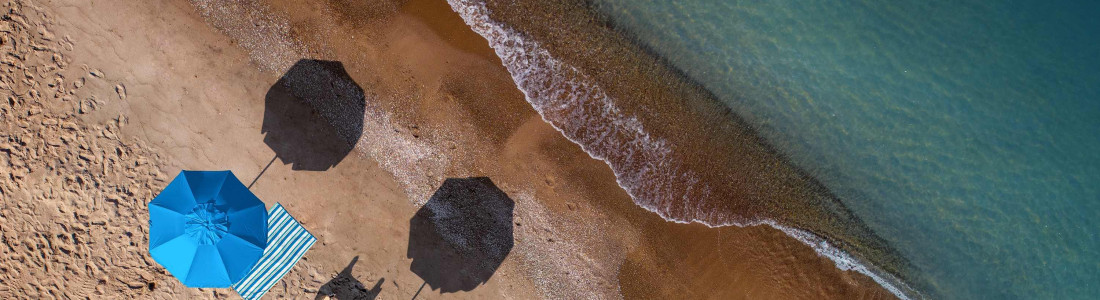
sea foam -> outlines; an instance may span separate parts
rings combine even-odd
[[[705,209],[707,200],[712,198],[710,186],[694,172],[685,168],[664,139],[651,135],[637,117],[626,112],[593,80],[574,67],[556,58],[536,41],[519,32],[491,19],[486,3],[476,0],[447,0],[450,5],[474,31],[486,39],[512,77],[518,88],[543,119],[591,156],[607,163],[615,174],[617,183],[629,194],[637,205],[657,214],[667,221],[681,223],[696,222],[710,227],[770,225],[814,249],[816,253],[829,259],[841,270],[858,272],[868,276],[899,298],[910,299],[912,289],[890,274],[878,271],[810,232],[776,223],[772,220],[751,218]]]

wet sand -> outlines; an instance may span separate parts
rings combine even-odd
[[[116,122],[118,139],[142,146],[149,168],[142,177],[96,177],[105,184],[82,188],[86,194],[105,189],[113,182],[132,185],[133,194],[122,193],[116,202],[131,203],[109,211],[83,208],[128,222],[112,234],[88,233],[104,241],[97,244],[74,241],[87,257],[55,252],[74,261],[112,261],[139,257],[128,267],[62,275],[68,282],[90,278],[90,288],[73,289],[43,273],[9,274],[0,295],[56,295],[148,298],[223,297],[232,291],[185,289],[147,257],[145,204],[180,169],[232,169],[243,182],[257,181],[252,190],[269,205],[280,202],[318,238],[318,243],[283,281],[268,294],[274,298],[309,298],[358,256],[349,276],[382,298],[427,298],[888,298],[892,296],[864,275],[842,271],[808,247],[767,226],[718,228],[670,223],[634,204],[617,184],[610,169],[558,133],[530,107],[484,39],[473,32],[441,1],[376,2],[365,4],[270,1],[238,2],[233,10],[218,10],[220,1],[146,3],[142,1],[34,3],[50,18],[53,35],[72,37],[72,50],[60,50],[68,63],[67,83],[82,77],[94,82],[90,69],[106,75],[74,95],[77,100],[96,96],[98,108],[94,113],[78,114],[79,104],[44,97],[40,103],[71,114],[71,121],[91,127]],[[473,290],[440,294],[409,270],[409,221],[446,178],[488,177],[514,201],[514,248],[493,275]],[[260,175],[275,155],[261,132],[267,91],[294,62],[304,58],[339,61],[368,96],[364,132],[355,151],[324,172],[296,170],[278,159]],[[5,203],[41,203],[58,197],[79,204],[83,196],[13,195],[5,188]],[[49,189],[52,180],[30,175],[21,182],[21,191]],[[93,226],[92,219],[29,214],[27,218]],[[67,268],[56,261],[7,260],[4,266]],[[6,237],[31,232],[10,230],[19,219],[2,218]],[[25,174],[38,174],[47,166],[31,165]],[[130,243],[112,243],[116,236],[134,237]],[[116,159],[122,166],[139,160],[136,155],[130,160]],[[59,164],[83,169],[75,160]],[[31,246],[18,255],[38,252]],[[7,92],[27,96],[26,90]]]

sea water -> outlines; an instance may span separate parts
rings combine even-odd
[[[957,299],[984,298],[1091,298],[1100,293],[1100,146],[1100,3],[1088,1],[822,1],[818,0],[726,1],[598,0],[596,5],[618,28],[710,90],[792,160],[820,180],[877,232],[916,265],[911,284],[926,296]]]

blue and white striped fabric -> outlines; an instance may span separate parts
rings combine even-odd
[[[278,203],[269,211],[268,228],[268,243],[260,259],[249,273],[233,286],[241,297],[248,300],[258,299],[262,296],[284,276],[288,273],[291,269],[315,242],[315,238]]]

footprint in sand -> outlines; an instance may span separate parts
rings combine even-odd
[[[124,85],[120,83],[115,86],[115,89],[118,95],[121,100],[125,100],[126,96],[126,90]]]

